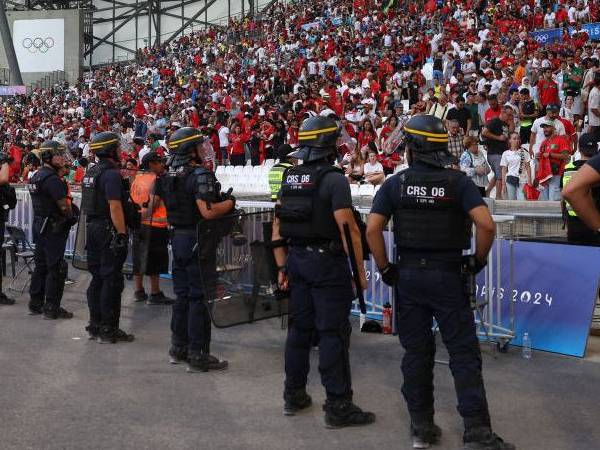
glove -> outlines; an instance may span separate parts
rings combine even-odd
[[[126,250],[128,246],[129,240],[129,238],[127,234],[123,233],[119,233],[114,235],[110,245],[111,250],[115,253],[116,253],[125,249]]]
[[[13,158],[11,158],[9,154],[5,152],[0,152],[0,165],[4,164],[5,163],[11,164],[13,162]]]
[[[79,221],[80,211],[76,204],[72,204],[72,213],[71,217],[67,219],[67,223],[69,227],[71,227],[76,224]]]
[[[464,269],[466,273],[473,274],[477,274],[487,265],[487,261],[483,262],[483,263],[479,261],[475,255],[466,255],[462,257],[462,264]]]
[[[380,271],[383,282],[389,286],[393,286],[397,281],[398,276],[397,265],[393,263],[389,263],[382,269]]]
[[[232,195],[233,188],[231,188],[226,192],[221,192],[221,197],[222,201],[232,200],[234,204],[234,206],[235,208],[236,200],[235,196]]]

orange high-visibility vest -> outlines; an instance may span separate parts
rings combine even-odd
[[[148,205],[151,199],[153,187],[157,176],[153,173],[138,172],[130,188],[130,194],[133,201],[141,207],[142,217],[146,217]],[[142,224],[148,225],[159,228],[166,228],[168,225],[166,208],[162,200],[161,200],[159,204],[155,205],[151,218],[142,219]]]

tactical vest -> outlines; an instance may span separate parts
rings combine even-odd
[[[136,176],[132,184],[130,193],[132,201],[136,203],[140,207],[141,211],[142,217],[147,214],[148,205],[153,195],[152,191],[156,180],[156,174],[149,172],[139,172]],[[164,206],[164,202],[161,201],[159,205],[153,205],[154,207],[151,218],[142,220],[142,224],[152,226],[158,228],[166,228],[168,225],[166,207]]]
[[[569,183],[574,175],[578,169],[571,161],[564,168],[564,172],[562,178],[562,184],[563,188]],[[577,217],[577,213],[572,207],[569,202],[565,201],[565,205],[568,217]]]
[[[193,167],[182,167],[175,171],[171,171],[161,179],[162,189],[164,198],[163,199],[167,212],[167,219],[169,224],[174,227],[179,227],[190,228],[196,226],[200,218],[200,214],[194,196],[187,191],[187,181],[189,176],[192,176],[195,170]]]
[[[284,163],[279,163],[273,166],[269,172],[269,184],[271,195],[271,200],[276,202],[282,183],[283,175],[287,168],[292,167],[292,164],[283,162]]]
[[[97,218],[110,219],[110,210],[109,205],[103,190],[98,188],[103,173],[107,170],[115,168],[114,164],[107,160],[99,160],[101,161],[87,170],[82,181],[82,197],[81,208],[88,218]]]
[[[277,216],[280,220],[280,233],[282,237],[305,243],[323,243],[331,241],[337,241],[341,239],[338,227],[333,214],[331,201],[322,199],[318,194],[320,183],[324,176],[331,172],[342,173],[337,169],[328,165],[301,165],[288,168],[284,174],[281,189],[281,205],[276,212]]]
[[[451,170],[443,170],[428,172],[418,172],[410,168],[398,174],[400,181],[398,196],[399,200],[399,207],[394,213],[394,229],[395,241],[398,248],[437,250],[462,250],[470,247],[471,227],[471,221],[462,209],[457,190],[459,180],[466,175],[462,172]]]
[[[54,176],[58,177],[58,174],[52,169],[45,167],[41,167],[31,178],[28,185],[29,192],[31,197],[34,214],[36,216],[45,218],[51,216],[60,215],[60,211],[56,203],[49,194],[44,192],[42,188],[44,183],[50,178]]]

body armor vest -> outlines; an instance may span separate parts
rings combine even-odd
[[[60,211],[57,204],[48,193],[44,193],[42,187],[47,180],[53,176],[58,177],[56,171],[46,167],[41,167],[32,177],[29,182],[28,187],[31,197],[34,215],[45,218],[50,216],[61,215]]]
[[[281,204],[276,213],[281,222],[280,231],[282,237],[306,243],[322,243],[330,241],[340,241],[341,239],[338,227],[334,217],[330,200],[324,200],[317,194],[322,179],[328,172],[339,172],[339,170],[329,165],[310,165],[292,166],[284,173],[281,190]]]
[[[113,164],[106,160],[102,160],[87,170],[82,182],[82,197],[81,208],[88,218],[110,218],[110,208],[104,192],[98,187],[103,173],[107,170],[115,168]]]
[[[434,250],[462,250],[470,247],[471,227],[471,221],[462,209],[458,196],[457,188],[459,179],[465,176],[462,172],[451,170],[443,170],[428,172],[418,172],[410,168],[398,174],[400,178],[400,185],[398,195],[400,200],[398,209],[394,213],[394,229],[395,241],[398,248]]]
[[[171,171],[161,179],[164,201],[167,211],[167,220],[170,225],[174,227],[192,227],[196,225],[201,217],[194,196],[187,191],[188,177],[194,173],[195,169],[192,167],[183,167],[175,171]]]

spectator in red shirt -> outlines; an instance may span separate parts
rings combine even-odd
[[[230,160],[231,164],[235,166],[240,165],[245,165],[246,161],[245,152],[245,145],[248,139],[248,136],[242,132],[240,125],[236,123],[233,128],[233,132],[229,134],[229,142],[230,140],[229,150]]]
[[[502,111],[502,109],[499,104],[497,96],[494,94],[488,95],[488,100],[489,108],[485,112],[484,117],[485,123],[489,122],[493,119],[499,117]]]
[[[560,181],[564,171],[564,167],[571,157],[571,144],[569,136],[559,136],[555,134],[555,125],[553,121],[548,120],[543,122],[541,125],[544,129],[545,140],[542,142],[538,156],[539,161],[538,163],[539,167],[544,167],[548,165],[543,163],[549,161],[550,165],[551,175],[547,180],[542,183],[543,189],[538,200],[543,200],[560,201]],[[540,179],[539,170],[536,174],[536,178]]]
[[[556,82],[552,79],[552,72],[551,68],[545,68],[543,74],[543,78],[538,81],[537,88],[539,100],[542,107],[541,110],[545,111],[547,105],[552,104],[559,104],[558,86]]]

